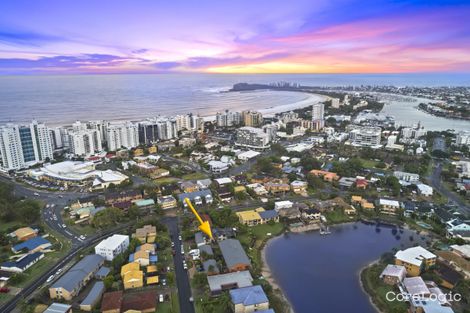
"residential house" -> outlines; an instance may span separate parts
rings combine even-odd
[[[203,262],[204,273],[205,271],[207,275],[216,275],[220,273],[217,262],[213,259],[209,259]]]
[[[157,302],[158,296],[157,291],[153,290],[145,290],[147,291],[142,291],[123,294],[123,298],[121,304],[121,312],[134,312],[147,313],[156,312],[157,306]]]
[[[451,245],[451,251],[458,255],[458,256],[462,257],[466,259],[470,259],[470,244],[466,244],[464,245]]]
[[[229,291],[232,302],[234,306],[234,313],[250,313],[265,310],[269,308],[269,301],[264,291],[260,285],[255,285],[242,288],[234,289]]]
[[[249,270],[251,263],[243,248],[241,244],[238,240],[234,239],[227,239],[219,242],[219,246],[227,268],[229,272]]]
[[[285,201],[276,201],[274,204],[274,210],[278,211],[278,212],[283,209],[291,208],[294,205],[293,202],[287,200]]]
[[[246,185],[247,188],[253,190],[253,191],[256,195],[261,196],[266,195],[268,192],[264,186],[260,183],[252,183],[254,184],[250,184]]]
[[[195,192],[199,190],[199,186],[197,184],[190,181],[184,181],[180,183],[180,188],[183,192],[188,193]]]
[[[67,304],[59,303],[53,303],[42,313],[71,313],[72,311],[72,306]]]
[[[297,194],[305,194],[307,190],[308,185],[307,182],[303,181],[296,180],[292,182],[290,184],[292,192],[296,193]]]
[[[210,204],[213,202],[213,197],[211,191],[208,189],[204,190],[200,190],[195,192],[187,193],[183,193],[178,195],[178,201],[182,203],[184,208],[188,207],[186,203],[183,199],[188,198],[193,204],[194,205],[202,205],[203,203]]]
[[[101,312],[104,313],[120,313],[121,311],[122,302],[123,298],[123,291],[115,291],[113,292],[108,292],[104,293],[101,303]]]
[[[416,186],[418,190],[418,194],[423,195],[421,196],[431,197],[433,194],[433,188],[431,186],[424,184],[417,184]]]
[[[419,297],[423,298],[427,298],[431,295],[431,291],[429,289],[426,284],[420,276],[416,276],[418,277],[408,277],[404,278],[402,284],[405,290],[409,296]]]
[[[352,177],[342,177],[338,182],[339,186],[345,188],[350,188],[354,185],[356,184],[356,178]]]
[[[25,251],[28,253],[33,253],[37,252],[42,251],[51,247],[52,245],[50,242],[42,237],[38,236],[39,237],[34,237],[25,241],[15,245],[11,248],[14,253],[19,253]]]
[[[168,196],[162,196],[157,198],[157,202],[160,207],[165,210],[168,209],[176,208],[177,206],[177,202],[175,198],[171,195],[166,195]]]
[[[141,228],[137,228],[135,234],[133,234],[133,237],[137,239],[142,243],[154,243],[157,235],[156,227],[152,225],[146,225]]]
[[[436,263],[437,256],[420,246],[416,246],[405,250],[399,250],[395,255],[395,264],[405,266],[408,276],[419,276],[423,270],[425,270],[435,265]]]
[[[92,311],[94,308],[99,302],[105,290],[104,283],[100,281],[97,281],[93,286],[85,298],[80,304],[80,310],[85,311]]]
[[[105,195],[105,202],[107,205],[111,205],[117,202],[132,201],[139,200],[143,198],[143,196],[141,192],[136,190],[131,190],[133,191],[124,191]]]
[[[25,271],[44,257],[44,254],[40,252],[33,252],[35,253],[27,254],[13,261],[10,261],[4,262],[0,264],[0,270],[17,273],[21,273]]]
[[[382,272],[379,277],[387,284],[392,285],[396,285],[402,282],[403,280],[406,276],[406,269],[404,266],[398,265],[392,265],[390,264],[386,266],[386,267]]]
[[[381,213],[392,215],[395,215],[400,208],[400,201],[385,199],[382,198],[378,200],[378,206]]]
[[[224,274],[214,275],[207,276],[207,278],[211,294],[214,295],[220,295],[223,291],[227,290],[252,286],[253,279],[249,271],[238,271],[236,272],[228,273]]]
[[[443,287],[448,289],[452,289],[464,278],[462,274],[455,270],[449,265],[443,262],[439,262],[438,261],[437,266],[434,270],[434,273],[438,275],[440,279],[439,285]]]
[[[132,262],[124,265],[121,268],[121,275],[124,287],[125,290],[135,288],[139,288],[143,287],[143,273],[140,269],[140,264],[136,262]]]
[[[317,177],[321,177],[324,181],[331,182],[333,182],[339,180],[340,178],[336,173],[332,172],[325,171],[321,170],[317,170],[313,169],[308,173]]]
[[[95,277],[97,279],[103,280],[106,276],[108,276],[111,271],[109,267],[103,266],[96,272]]]
[[[17,229],[13,232],[14,236],[20,241],[25,241],[32,238],[37,236],[38,232],[37,230],[30,227],[25,227]]]
[[[125,235],[114,234],[114,235],[107,238],[99,243],[95,248],[95,253],[104,257],[107,261],[111,261],[118,255],[125,251],[129,246],[129,236]]]
[[[211,179],[204,179],[200,180],[197,180],[196,182],[199,188],[199,190],[209,189],[211,184],[212,184],[212,183]]]
[[[301,210],[301,217],[307,220],[320,220],[321,216],[321,212],[318,209],[314,208],[305,208]]]
[[[73,297],[77,296],[80,291],[95,275],[99,269],[104,263],[104,257],[96,254],[86,256],[71,268],[52,285],[49,289],[49,294],[51,299],[63,299],[67,301],[71,301]]]
[[[284,192],[289,192],[290,190],[290,185],[277,180],[273,180],[264,184],[265,189],[269,192],[273,194]]]

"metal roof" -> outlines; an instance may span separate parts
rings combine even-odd
[[[251,265],[250,261],[239,241],[235,239],[225,239],[227,240],[220,241],[219,244],[223,257],[228,268],[232,268],[238,264],[244,264]]]

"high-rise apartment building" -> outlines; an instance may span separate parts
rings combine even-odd
[[[128,149],[136,147],[139,145],[139,132],[138,125],[131,122],[127,122],[123,124],[111,124],[107,126],[106,131],[106,139],[107,147],[109,151],[114,151],[119,149],[123,147]]]
[[[74,128],[74,130],[70,131],[68,135],[70,152],[77,156],[90,156],[98,152],[102,151],[102,144],[101,135],[100,131],[96,129],[92,129]]]
[[[243,111],[242,114],[242,118],[245,126],[253,127],[257,127],[262,125],[263,121],[263,117],[261,113],[260,112],[252,111]]]
[[[312,109],[312,129],[316,131],[320,131],[324,126],[324,104],[322,103],[314,103]]]
[[[49,129],[44,124],[33,121],[28,125],[22,125],[8,124],[0,128],[0,150],[2,162],[2,168],[9,170],[15,170],[27,167],[37,163],[53,159],[53,144]]]

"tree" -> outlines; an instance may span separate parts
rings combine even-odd
[[[212,220],[215,225],[219,227],[231,227],[237,223],[238,222],[238,218],[234,212],[229,208],[225,208],[218,210],[214,210],[209,213]]]
[[[320,189],[324,188],[324,183],[322,179],[321,178],[311,174],[310,174],[308,175],[307,176],[307,182],[309,186],[315,189]]]
[[[398,179],[394,176],[388,176],[386,180],[386,185],[392,190],[392,194],[395,196],[397,196],[400,194],[400,190],[401,186]]]
[[[207,282],[207,275],[204,273],[197,273],[195,274],[194,274],[192,282],[193,282],[193,286],[198,289],[203,289],[205,286]]]
[[[111,275],[107,275],[109,276],[106,276],[103,280],[104,285],[106,290],[110,290],[112,288],[114,281],[114,277]]]
[[[304,170],[308,172],[314,169],[320,169],[322,165],[322,162],[321,162],[315,158],[312,157],[308,155],[303,157],[302,157],[300,161],[300,165],[302,166]]]
[[[136,205],[132,205],[128,210],[128,212],[127,212],[130,219],[134,220],[138,218],[140,214],[140,210]]]
[[[19,203],[19,204],[16,209],[17,215],[21,221],[27,224],[32,224],[30,223],[37,222],[40,218],[40,211],[41,207],[38,201],[29,199],[28,199]]]

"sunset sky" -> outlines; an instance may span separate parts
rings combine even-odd
[[[0,5],[0,74],[87,73],[155,73],[178,72],[249,73],[389,73],[412,72],[470,72],[470,1],[431,1],[339,0],[254,0],[246,1],[170,0],[97,1],[1,0]]]

